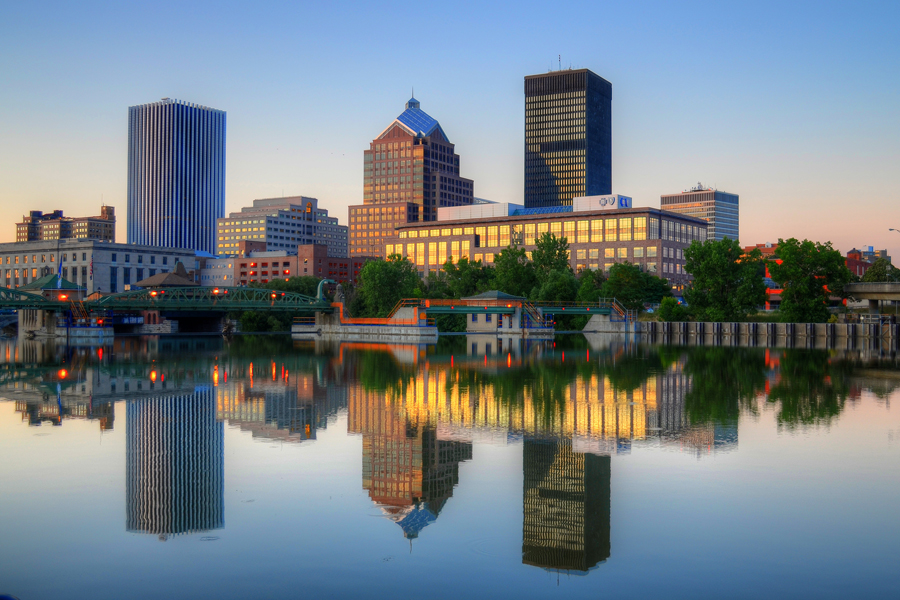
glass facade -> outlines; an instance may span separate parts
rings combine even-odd
[[[719,241],[726,238],[739,241],[739,195],[708,189],[693,189],[686,192],[661,196],[661,209],[703,219],[709,223],[707,238]]]
[[[177,100],[164,99],[160,102],[129,107],[128,162],[128,188],[127,243],[190,249],[216,253],[216,220],[225,214],[225,160],[226,112]]]
[[[574,197],[610,194],[612,189],[612,146],[611,109],[612,87],[610,83],[587,69],[554,72],[525,77],[525,207],[571,205]]]

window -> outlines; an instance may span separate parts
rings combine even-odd
[[[587,258],[587,250],[585,249],[577,249],[576,252],[576,259],[582,259],[582,260]]]
[[[473,323],[477,323],[478,321],[478,315],[474,313],[471,316],[471,320]]]
[[[116,253],[112,253],[111,256],[111,262],[116,262],[117,260],[117,255]]]
[[[126,254],[124,257],[124,262],[126,263],[130,263],[130,254]]]
[[[617,219],[614,218],[605,220],[606,240],[608,242],[613,241],[617,241]]]
[[[629,249],[621,247],[617,249],[617,258],[623,259],[628,257],[628,250]]]
[[[618,223],[619,227],[619,241],[631,241],[632,237],[632,218],[620,218]]]
[[[576,221],[567,221],[563,223],[564,227],[564,236],[569,243],[574,243],[576,239],[575,233],[576,225]]]
[[[498,226],[491,226],[487,228],[487,238],[486,247],[498,247]]]
[[[416,246],[416,266],[424,266],[425,262],[425,243],[417,243]]]
[[[156,257],[157,256],[154,255],[150,256],[150,264],[156,264]]]
[[[577,222],[577,243],[586,243],[590,242],[589,224],[589,220],[581,220]]]
[[[645,217],[634,217],[634,222],[633,239],[636,241],[646,240],[647,238],[646,224],[647,218]]]
[[[614,248],[605,248],[604,251],[604,257],[608,259],[616,257],[615,256]]]
[[[550,233],[557,237],[557,238],[562,237],[562,222],[554,222],[550,224]]]
[[[642,247],[635,247],[633,250],[633,257],[636,258],[643,258],[644,254],[644,248]]]
[[[485,322],[488,323],[492,322],[492,316],[490,313],[486,313],[488,314],[485,314]]]
[[[657,255],[657,248],[656,246],[646,247],[646,256],[649,257],[656,257]]]
[[[499,226],[499,246],[504,248],[510,245],[510,226]]]

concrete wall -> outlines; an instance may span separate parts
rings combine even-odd
[[[641,330],[642,335],[650,339],[663,339],[682,343],[703,345],[708,344],[820,348],[855,348],[861,345],[885,344],[896,347],[900,341],[900,324],[892,323],[718,323],[692,322],[645,322]]]

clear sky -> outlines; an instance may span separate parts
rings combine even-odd
[[[363,150],[402,111],[413,87],[423,110],[439,120],[460,154],[461,174],[475,181],[475,195],[497,201],[523,201],[524,76],[562,67],[589,68],[613,83],[613,192],[632,196],[637,206],[659,206],[660,194],[683,191],[699,182],[741,195],[741,243],[752,244],[792,237],[832,242],[843,251],[864,245],[886,247],[900,259],[900,217],[900,2],[493,2],[285,2],[5,2],[0,20],[0,223],[0,241],[14,241],[14,224],[29,210],[62,209],[71,216],[98,215],[101,200],[118,208],[118,240],[125,241],[127,150],[127,107],[172,97],[228,111],[226,211],[234,211],[258,198],[300,194],[314,196],[346,225],[348,204],[362,203]]]

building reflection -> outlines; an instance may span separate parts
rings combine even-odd
[[[400,526],[406,538],[415,539],[424,527],[435,521],[459,481],[459,463],[472,459],[472,443],[441,438],[434,426],[412,422],[379,392],[356,387],[352,391],[349,400],[349,432],[363,435],[362,483],[372,501],[378,505],[385,516]]]
[[[173,395],[164,394],[128,401],[126,411],[126,529],[131,532],[155,534],[163,540],[174,535],[224,528],[224,424],[216,419],[216,395],[213,387],[199,386],[192,393]]]
[[[574,452],[570,441],[526,439],[523,444],[523,477],[524,481],[522,562],[527,565],[556,570],[586,572],[610,556],[610,509],[611,457],[586,453]]]

